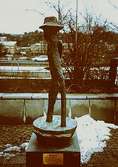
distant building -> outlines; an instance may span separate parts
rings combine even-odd
[[[17,53],[23,56],[24,56],[28,55],[29,57],[29,54],[31,51],[30,47],[17,47],[16,50]]]
[[[1,38],[0,36],[0,42],[4,42],[7,41],[7,37],[6,36],[2,36]]]
[[[10,54],[14,55],[13,54],[15,53],[16,49],[16,43],[18,42],[14,41],[7,41],[7,37],[3,36],[5,37],[0,37],[0,44],[1,44],[7,49],[7,53]]]
[[[43,41],[40,41],[40,43],[36,43],[31,45],[30,48],[33,55],[46,54],[47,54],[47,43]]]
[[[4,42],[0,42],[3,46],[4,45],[7,50],[7,53],[12,54],[14,54],[16,50],[16,41],[2,41]]]

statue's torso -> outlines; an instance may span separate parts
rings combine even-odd
[[[49,66],[52,78],[57,78],[57,79],[61,77],[62,78],[63,78],[63,74],[61,65],[61,61],[58,49],[57,42],[58,41],[52,41],[54,42],[49,42],[48,44],[48,48],[47,55],[48,53]]]

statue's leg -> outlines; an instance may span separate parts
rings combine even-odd
[[[61,78],[59,81],[60,90],[61,94],[61,127],[65,127],[66,125],[66,98],[65,85],[65,81]]]
[[[49,91],[49,94],[48,107],[47,117],[46,121],[48,122],[52,122],[52,118],[54,109],[54,106],[58,92],[57,86],[56,82],[54,85],[54,83],[50,84],[52,85]]]

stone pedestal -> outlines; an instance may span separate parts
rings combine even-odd
[[[75,132],[72,138],[71,143],[70,145],[66,147],[66,146],[62,148],[54,148],[45,146],[39,143],[41,142],[37,140],[37,135],[34,133],[32,133],[32,134],[27,151],[26,152],[26,167],[73,167],[79,167],[80,165],[80,151],[77,136]]]

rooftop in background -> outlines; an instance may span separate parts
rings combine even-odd
[[[7,46],[10,47],[15,46],[17,42],[15,41],[3,41],[1,42],[0,40],[0,43],[7,47]]]
[[[10,47],[15,46],[17,42],[15,41],[8,41],[6,36],[2,36],[1,38],[0,36],[0,44],[2,44],[7,47],[7,46]]]
[[[7,41],[7,37],[6,36],[2,36],[1,38],[0,36],[0,42],[2,42]]]
[[[33,61],[42,62],[48,61],[48,56],[46,55],[42,55],[38,56],[32,58]]]

